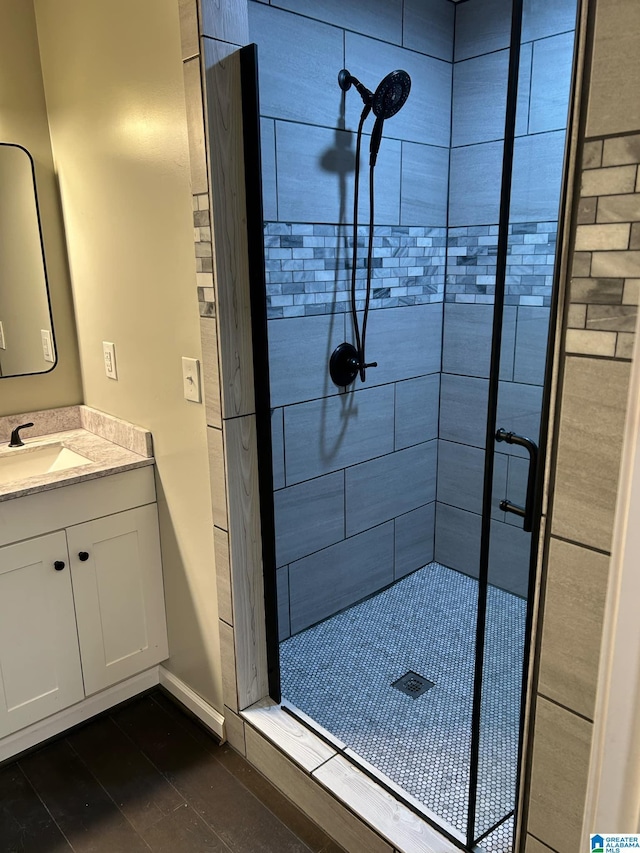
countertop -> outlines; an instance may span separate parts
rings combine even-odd
[[[73,429],[32,438],[23,436],[24,448],[10,448],[7,443],[0,446],[0,461],[10,454],[28,452],[29,446],[34,448],[52,444],[59,444],[92,460],[90,464],[30,477],[26,479],[0,483],[0,502],[89,480],[103,477],[129,470],[154,464],[153,457],[139,455],[84,429]]]

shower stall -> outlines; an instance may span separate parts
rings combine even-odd
[[[536,554],[548,390],[548,349],[554,321],[554,275],[577,0],[363,0],[347,4],[332,0],[249,0],[249,24],[258,59],[261,184],[259,274],[251,277],[262,286],[263,368],[256,392],[269,401],[270,423],[259,438],[270,454],[269,494],[262,498],[270,629],[271,695],[462,847],[510,852],[518,803],[524,703]],[[411,79],[389,121],[374,110],[373,143],[365,124],[362,150],[377,150],[374,180],[356,188],[356,132],[365,107],[396,68]],[[346,373],[332,370],[332,354],[347,344]],[[359,330],[366,321],[366,355]],[[374,219],[370,216],[371,186],[375,194]]]

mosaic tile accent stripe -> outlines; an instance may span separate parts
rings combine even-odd
[[[209,201],[209,197],[207,193],[193,195],[194,244],[196,261],[196,272],[198,292],[199,311],[200,317],[210,317],[215,316],[215,306],[213,264],[213,249]]]
[[[557,222],[532,222],[528,223],[514,223],[509,228],[509,242],[506,279],[505,304],[525,306],[550,306],[553,280],[557,234]],[[450,228],[448,240],[445,302],[453,302],[494,304],[498,231],[498,225],[485,225]]]
[[[449,228],[443,228],[411,226],[378,226],[374,229],[372,309],[407,306],[441,301],[492,304],[494,300],[498,225]],[[349,311],[352,237],[342,225],[269,222],[265,224],[265,248],[268,318],[272,319]],[[558,222],[514,223],[510,228],[509,251],[506,286],[506,305],[550,307]],[[357,292],[358,310],[364,308],[368,228],[359,228],[356,278],[360,286]]]
[[[345,312],[349,310],[351,271],[352,236],[350,227],[330,224],[267,222],[265,226],[265,247],[268,319]],[[443,301],[446,257],[446,229],[442,227],[392,226],[375,226],[374,234],[372,271],[373,287],[370,308],[375,309],[415,305]],[[358,309],[364,308],[366,272],[365,268],[368,226],[358,228],[358,252],[356,275],[359,286],[357,293]]]
[[[596,140],[585,143],[582,170],[582,183],[568,308],[566,349],[568,353],[588,354],[626,360],[632,358],[640,291],[640,133],[620,137]]]

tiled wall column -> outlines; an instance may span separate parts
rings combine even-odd
[[[563,377],[559,405],[559,434],[552,467],[553,490],[550,508],[550,538],[546,571],[546,586],[530,792],[527,851],[540,851],[541,843],[561,853],[571,853],[579,849],[588,772],[600,648],[632,352],[637,319],[640,276],[640,185],[637,178],[640,159],[640,134],[626,134],[619,137],[589,140],[584,144],[582,178],[571,280],[567,295],[565,336],[561,362]]]
[[[213,0],[179,0],[194,204],[194,236],[200,309],[204,383],[212,496],[225,715],[229,732],[233,731],[233,714],[267,694],[260,520],[257,483],[257,462],[246,229],[243,162],[241,106],[238,48],[248,41],[246,3],[220,3]]]
[[[219,596],[225,719],[233,730],[234,714],[268,694],[261,529],[258,482],[256,428],[244,180],[242,105],[238,48],[249,41],[246,4],[200,3],[200,31],[211,205],[215,215],[213,223],[213,259],[216,318],[218,375],[214,361],[214,343],[211,335],[209,386],[214,398],[209,425],[217,571]]]

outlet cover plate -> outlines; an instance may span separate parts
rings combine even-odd
[[[115,344],[111,342],[103,341],[103,356],[106,376],[111,379],[116,380],[118,379],[117,370],[115,350]]]
[[[44,361],[54,363],[55,359],[53,348],[52,338],[50,330],[46,329],[41,329],[41,337]]]

